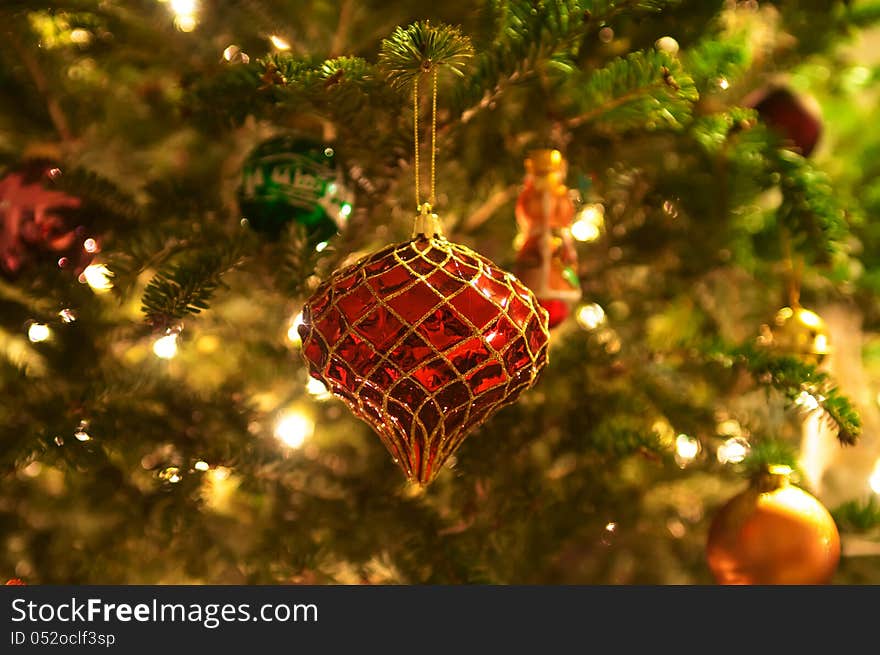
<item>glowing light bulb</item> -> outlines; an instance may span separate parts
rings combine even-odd
[[[284,51],[292,49],[290,43],[283,38],[277,35],[271,35],[269,38],[274,47],[278,49]]]
[[[72,42],[81,45],[89,43],[91,39],[91,33],[85,29],[79,28],[74,28],[70,34],[70,38]]]
[[[298,327],[303,324],[303,317],[302,312],[300,312],[294,316],[287,333],[287,339],[296,345],[298,345],[302,342],[298,331]]]
[[[172,359],[177,355],[178,349],[178,333],[171,333],[157,339],[153,344],[153,351],[156,356],[162,359]]]
[[[179,482],[182,478],[179,472],[179,468],[172,466],[164,469],[160,472],[159,477],[164,480],[168,482],[173,484]]]
[[[730,85],[729,81],[725,78],[719,78],[718,85],[722,90],[726,90],[728,89]]]
[[[93,238],[88,238],[83,242],[83,247],[86,252],[92,254],[98,251],[98,246],[97,241]]]
[[[208,463],[202,460],[200,460],[194,463],[193,469],[204,472],[209,470],[209,467]]]
[[[282,443],[291,448],[299,448],[306,440],[311,437],[314,431],[314,424],[308,416],[301,412],[293,410],[286,413],[281,416],[275,427],[274,434]]]
[[[586,330],[593,330],[605,322],[606,318],[605,313],[602,307],[595,303],[581,306],[577,312],[576,317],[578,323]]]
[[[675,460],[678,465],[683,468],[692,462],[697,456],[701,449],[700,443],[697,439],[685,434],[679,434],[676,439],[675,444]]]
[[[28,338],[31,342],[36,343],[47,341],[51,336],[51,331],[48,325],[35,322],[30,324],[28,331]]]
[[[223,60],[234,63],[241,63],[245,64],[249,63],[249,56],[241,50],[238,46],[233,44],[224,49],[223,54]]]
[[[339,212],[342,217],[347,218],[351,214],[352,210],[352,205],[348,203],[343,203],[341,207]]]
[[[174,22],[177,29],[183,32],[190,32],[194,30],[198,22],[197,15],[198,5],[197,0],[170,0],[170,7],[175,16]]]
[[[105,264],[91,264],[85,268],[80,277],[80,281],[88,284],[95,293],[105,293],[114,287],[111,279],[114,274]]]
[[[878,458],[873,471],[869,479],[869,485],[872,491],[876,494],[880,495],[880,458]]]
[[[318,379],[310,377],[306,385],[306,391],[318,400],[323,400],[332,397],[332,395],[324,384]]]
[[[197,25],[197,21],[195,15],[178,15],[175,19],[175,26],[182,32],[188,33],[193,31]]]
[[[666,36],[658,38],[654,45],[660,50],[672,54],[676,54],[679,50],[679,43],[672,37]]]
[[[723,464],[731,463],[732,464],[742,462],[750,452],[751,447],[748,441],[742,437],[733,437],[726,440],[718,449],[716,455],[719,462]]]
[[[68,308],[66,308],[59,311],[58,314],[61,318],[64,323],[71,323],[75,321],[77,317],[75,312]]]
[[[613,532],[615,531],[617,527],[617,523],[615,522],[610,522],[606,524],[605,529],[605,530],[609,532]]]
[[[601,233],[601,229],[604,224],[604,206],[600,204],[591,204],[584,207],[579,213],[576,221],[571,225],[570,230],[573,238],[579,241],[585,242],[592,241],[598,238]]]
[[[818,409],[820,405],[820,400],[813,395],[806,391],[801,391],[801,393],[795,398],[794,403],[799,406],[803,407],[807,411],[812,411]]]
[[[322,241],[317,244],[315,248],[316,252],[321,252],[326,249],[329,244],[325,241]]]

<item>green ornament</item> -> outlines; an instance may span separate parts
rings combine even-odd
[[[278,239],[286,226],[292,221],[305,227],[311,244],[316,245],[331,238],[343,227],[352,210],[352,197],[337,168],[333,148],[308,139],[291,136],[280,136],[260,144],[248,156],[243,166],[241,186],[238,190],[238,199],[241,212],[253,228],[273,239]]]

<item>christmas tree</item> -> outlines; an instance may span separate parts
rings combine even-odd
[[[35,3],[8,0],[1,5],[0,104],[0,577],[30,584],[689,583],[880,583],[880,412],[880,235],[871,220],[880,207],[876,121],[880,3],[867,1],[581,0],[375,3],[346,0],[60,0]]]

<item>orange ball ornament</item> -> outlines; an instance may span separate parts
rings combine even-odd
[[[784,466],[774,466],[758,476],[746,490],[735,496],[719,510],[710,527],[707,546],[707,561],[715,580],[721,585],[816,585],[830,582],[840,558],[840,540],[837,528],[829,512],[816,498],[791,483],[789,479],[791,469]]]

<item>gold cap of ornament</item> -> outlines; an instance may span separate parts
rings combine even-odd
[[[784,465],[770,465],[765,467],[753,478],[752,483],[755,488],[761,493],[765,493],[777,490],[789,485],[791,481],[790,478],[793,472],[790,466]]]
[[[814,312],[799,306],[786,306],[777,311],[772,325],[761,325],[761,333],[757,340],[759,345],[771,348],[781,353],[799,356],[813,363],[819,364],[831,351],[829,334],[824,320]]]
[[[543,176],[552,173],[560,173],[564,171],[566,166],[566,161],[561,152],[556,149],[537,149],[530,152],[528,157],[525,161],[525,166],[528,173],[538,176]]]

